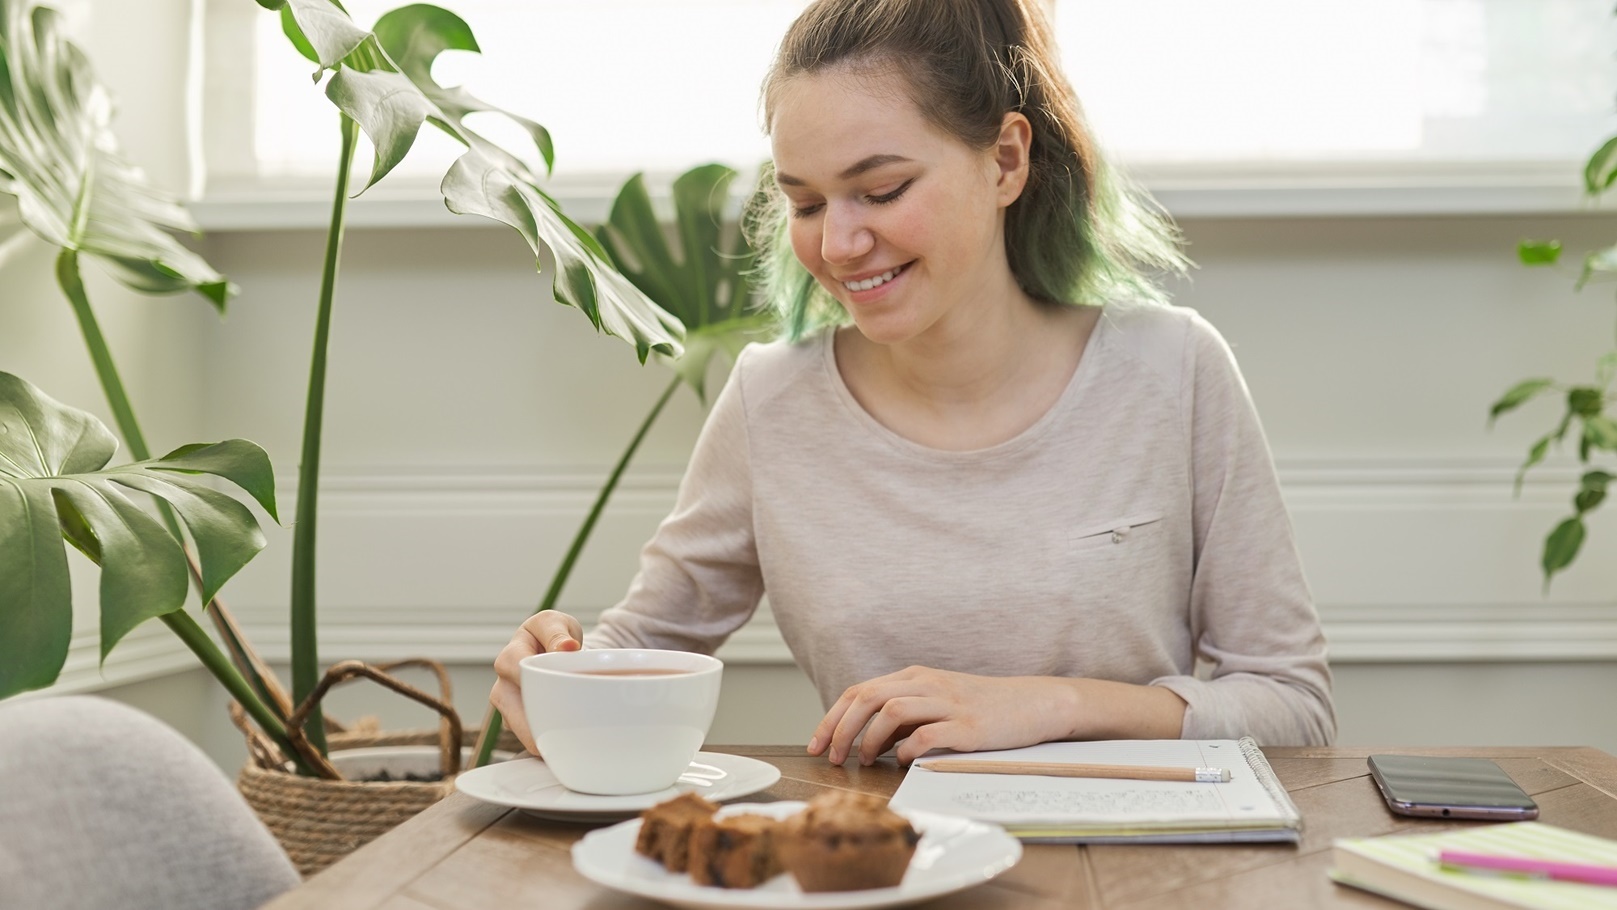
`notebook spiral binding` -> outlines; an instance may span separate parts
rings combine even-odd
[[[1302,827],[1302,815],[1274,773],[1265,756],[1254,739],[1248,735],[1239,739],[1239,747],[1246,763],[1253,771],[1259,782],[1280,807],[1297,823],[1296,827],[1300,831]]]

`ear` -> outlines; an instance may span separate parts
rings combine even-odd
[[[1006,207],[1018,199],[1027,182],[1032,138],[1031,125],[1027,117],[1019,112],[1009,112],[1004,116],[1000,133],[994,149],[995,162],[998,169],[998,200],[1001,207]]]

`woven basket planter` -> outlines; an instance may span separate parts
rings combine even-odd
[[[238,777],[239,790],[285,849],[300,872],[306,876],[314,874],[440,800],[454,789],[453,779],[432,782],[396,781],[377,782],[332,780],[299,776],[283,767],[268,768],[250,757]],[[440,734],[436,728],[371,734],[342,732],[328,737],[333,754],[341,750],[385,746],[416,746],[436,757]],[[505,730],[497,747],[511,751],[522,750],[513,736]],[[461,743],[469,749],[476,741],[477,730],[465,731]]]
[[[294,773],[291,758],[248,721],[240,705],[231,704],[231,717],[247,737],[248,756],[237,782],[239,791],[279,841],[303,876],[314,874],[435,803],[454,789],[454,775],[469,761],[480,731],[463,729],[451,703],[449,677],[440,662],[419,658],[378,666],[348,660],[332,666],[306,700],[286,720],[287,740],[308,767],[322,776],[306,776]],[[436,710],[443,720],[437,728],[386,732],[371,728],[346,730],[328,725],[326,755],[322,755],[302,732],[311,712],[333,685],[365,677]],[[397,679],[388,672],[404,666],[426,667],[437,675],[442,697],[435,697]],[[508,756],[522,748],[510,730],[504,730],[495,746]],[[441,775],[437,780],[409,780],[409,776]],[[376,755],[383,746],[401,755]],[[345,762],[344,753],[355,762]]]

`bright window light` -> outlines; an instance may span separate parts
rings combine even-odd
[[[1298,2],[1294,0],[1059,0],[1055,25],[1067,68],[1101,141],[1125,160],[1181,162],[1276,161],[1570,161],[1584,157],[1614,126],[1612,98],[1617,91],[1617,21],[1608,0],[1357,0],[1351,3]]]
[[[1101,142],[1123,162],[1153,168],[1430,167],[1505,164],[1575,164],[1617,126],[1617,23],[1610,0],[1215,0],[1054,0],[1055,24],[1064,62]],[[672,173],[712,160],[748,169],[769,154],[758,120],[757,90],[777,42],[805,0],[443,0],[468,20],[485,53],[450,52],[438,61],[437,78],[544,123],[555,137],[558,176],[616,180],[633,171]],[[250,19],[255,63],[251,88],[219,80],[212,92],[253,93],[240,132],[252,131],[253,141],[238,148],[210,146],[210,173],[253,180],[330,177],[338,147],[335,112],[308,78],[313,67],[290,48],[272,14]],[[460,150],[454,142],[429,127],[397,173],[403,178],[441,175]],[[532,148],[521,133],[490,116],[474,115],[473,126],[515,151]],[[400,0],[345,0],[354,18],[365,27]],[[214,101],[211,110],[241,106],[235,97]],[[215,11],[242,0],[211,0]]]
[[[470,24],[483,53],[446,52],[433,72],[441,85],[465,84],[474,95],[545,124],[555,142],[557,175],[681,170],[714,160],[749,168],[770,154],[758,120],[758,89],[780,36],[805,4],[800,0],[444,0]],[[338,140],[335,111],[308,78],[314,66],[290,48],[275,16],[265,14],[257,20],[255,151],[261,176],[325,176],[335,166]],[[459,153],[459,144],[429,127],[397,173],[440,176]],[[515,151],[533,144],[495,115],[474,115],[466,124]],[[365,28],[399,0],[346,0],[344,5]]]

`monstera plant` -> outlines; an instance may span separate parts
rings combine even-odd
[[[595,328],[627,340],[641,358],[679,355],[682,326],[612,266],[609,255],[593,235],[566,217],[538,183],[553,159],[548,133],[536,123],[514,116],[532,138],[541,168],[489,141],[461,122],[470,112],[499,111],[458,88],[440,86],[431,79],[432,62],[443,50],[478,50],[470,29],[458,15],[420,3],[391,11],[368,30],[357,25],[334,0],[259,0],[261,6],[280,11],[286,35],[312,61],[337,114],[341,152],[325,254],[307,396],[297,506],[291,593],[293,698],[304,702],[317,685],[315,538],[327,347],[357,132],[363,128],[377,151],[361,193],[403,160],[421,127],[429,123],[464,144],[466,151],[447,172],[440,189],[451,211],[495,218],[517,229],[533,248],[536,265],[545,251],[556,264],[553,297],[582,311]],[[137,171],[122,161],[109,126],[111,106],[82,52],[63,36],[58,14],[37,0],[0,0],[0,189],[16,198],[25,225],[62,250],[57,274],[76,313],[123,438],[139,464],[152,460],[79,278],[80,253],[95,258],[132,288],[150,293],[195,288],[221,309],[233,287],[167,232],[193,229],[180,204],[142,182]],[[300,731],[287,731],[295,709],[213,596],[228,573],[212,567],[194,528],[199,559],[190,559],[192,576],[216,620],[236,667],[203,653],[212,642],[178,616],[169,620],[269,737],[304,771],[334,776],[330,764],[287,745],[288,733],[306,733],[321,760],[323,723],[316,702]],[[33,510],[39,494],[0,502],[0,541],[20,540],[18,526],[36,530],[49,524]],[[93,555],[115,529],[80,528],[79,512],[63,508],[60,523],[69,540]],[[30,672],[0,676],[0,696],[51,683],[61,665],[47,671],[29,661]],[[52,590],[51,562],[5,564],[27,572],[7,582],[27,591]],[[181,520],[171,507],[183,498],[157,493],[159,517],[175,547],[182,547]],[[102,569],[102,601],[107,603],[133,575]],[[37,618],[0,599],[0,614],[30,630]],[[181,459],[175,471],[197,470],[199,453],[186,447],[158,461]],[[0,660],[10,667],[18,643],[33,639],[0,636]]]
[[[0,696],[50,685],[58,676],[67,656],[74,616],[64,539],[100,567],[100,651],[102,660],[124,636],[147,619],[160,618],[187,644],[278,744],[287,744],[283,720],[267,710],[236,668],[185,610],[188,568],[197,571],[204,603],[266,545],[262,531],[248,507],[204,483],[204,475],[226,479],[248,493],[273,518],[276,514],[273,473],[266,452],[251,442],[235,439],[209,445],[186,445],[162,457],[108,468],[118,443],[106,426],[88,413],[60,404],[17,376],[0,372],[0,635]],[[189,559],[182,541],[137,502],[144,495],[161,502],[182,520],[196,546],[196,560]]]
[[[128,287],[147,294],[195,290],[222,313],[234,287],[202,259],[179,243],[170,231],[194,232],[196,227],[178,201],[151,185],[121,154],[110,125],[112,104],[84,54],[65,36],[59,12],[34,0],[0,0],[0,192],[13,197],[20,224],[59,249],[55,275],[74,313],[120,434],[137,462],[149,461],[152,454],[82,281],[81,263],[91,259]],[[164,609],[153,612],[149,601],[137,615],[160,615],[235,693],[244,676],[261,696],[243,704],[271,737],[284,737],[284,712],[265,708],[274,682],[243,642],[210,577],[206,560],[200,565],[182,550],[182,568],[187,568],[236,666],[228,672],[215,661],[218,651],[181,610],[183,598],[163,600]],[[62,629],[65,588],[55,582],[55,562],[22,562],[19,550],[8,549],[0,568],[13,584],[28,589],[38,600],[0,600],[0,622],[20,622],[36,632]],[[27,669],[0,673],[0,697],[54,682],[66,653],[53,646],[21,654],[33,637],[0,636],[0,665]],[[36,508],[14,513],[30,500],[15,491],[0,513],[0,535],[49,527]],[[170,542],[184,540],[169,500],[159,496],[157,515]],[[55,414],[50,410],[24,406],[23,385],[9,387],[13,414]],[[123,572],[103,577],[103,606],[121,596]],[[102,631],[103,658],[129,626],[116,620]],[[0,441],[19,445],[24,438],[50,439],[49,427]],[[98,538],[96,527],[80,525],[79,548]],[[20,473],[28,469],[14,459],[7,467]],[[114,617],[132,615],[114,607]],[[40,468],[43,458],[27,463]],[[146,550],[160,545],[145,540]]]
[[[62,35],[60,14],[34,0],[4,0],[4,14],[0,21],[0,60],[6,80],[0,87],[0,191],[15,197],[22,223],[59,250],[56,276],[75,313],[121,433],[138,459],[149,458],[148,448],[83,287],[80,257],[91,257],[131,289],[148,293],[169,293],[190,289],[198,291],[222,313],[234,287],[202,259],[179,243],[169,231],[195,232],[195,225],[177,201],[151,186],[139,171],[122,158],[110,127],[111,103],[106,90],[97,82],[83,53]]]
[[[606,223],[597,228],[596,237],[628,279],[686,326],[685,347],[681,355],[662,358],[675,373],[617,461],[573,539],[535,612],[553,609],[598,519],[643,440],[680,384],[687,384],[705,404],[705,381],[714,356],[722,352],[732,359],[750,341],[772,335],[776,326],[773,314],[750,307],[748,275],[755,261],[744,231],[734,226],[726,237],[727,209],[735,170],[711,163],[691,170],[674,179],[672,190],[679,250],[672,249],[655,212],[642,175],[635,175],[619,190]],[[504,722],[498,712],[491,709],[485,719],[474,763],[487,763]]]
[[[433,62],[444,50],[480,51],[469,26],[453,12],[423,3],[406,6],[383,14],[369,31],[356,24],[335,0],[257,0],[265,8],[280,11],[283,30],[301,54],[317,65],[316,79],[329,70],[324,92],[340,112],[341,143],[331,224],[328,234],[306,410],[295,523],[291,598],[293,698],[302,701],[319,683],[315,590],[315,544],[319,467],[328,334],[357,129],[363,129],[375,149],[370,175],[361,192],[386,176],[406,155],[423,126],[430,123],[466,147],[444,177],[440,189],[450,211],[493,218],[519,230],[537,256],[548,248],[558,267],[553,283],[555,300],[581,309],[596,328],[632,342],[642,362],[651,351],[674,357],[679,351],[680,324],[610,266],[608,255],[592,235],[564,215],[556,201],[540,188],[538,174],[527,162],[465,126],[464,117],[479,111],[507,115],[526,131],[547,171],[553,162],[551,139],[542,126],[477,99],[462,88],[437,85],[431,74]],[[310,739],[323,749],[323,720],[316,704],[305,727]]]

